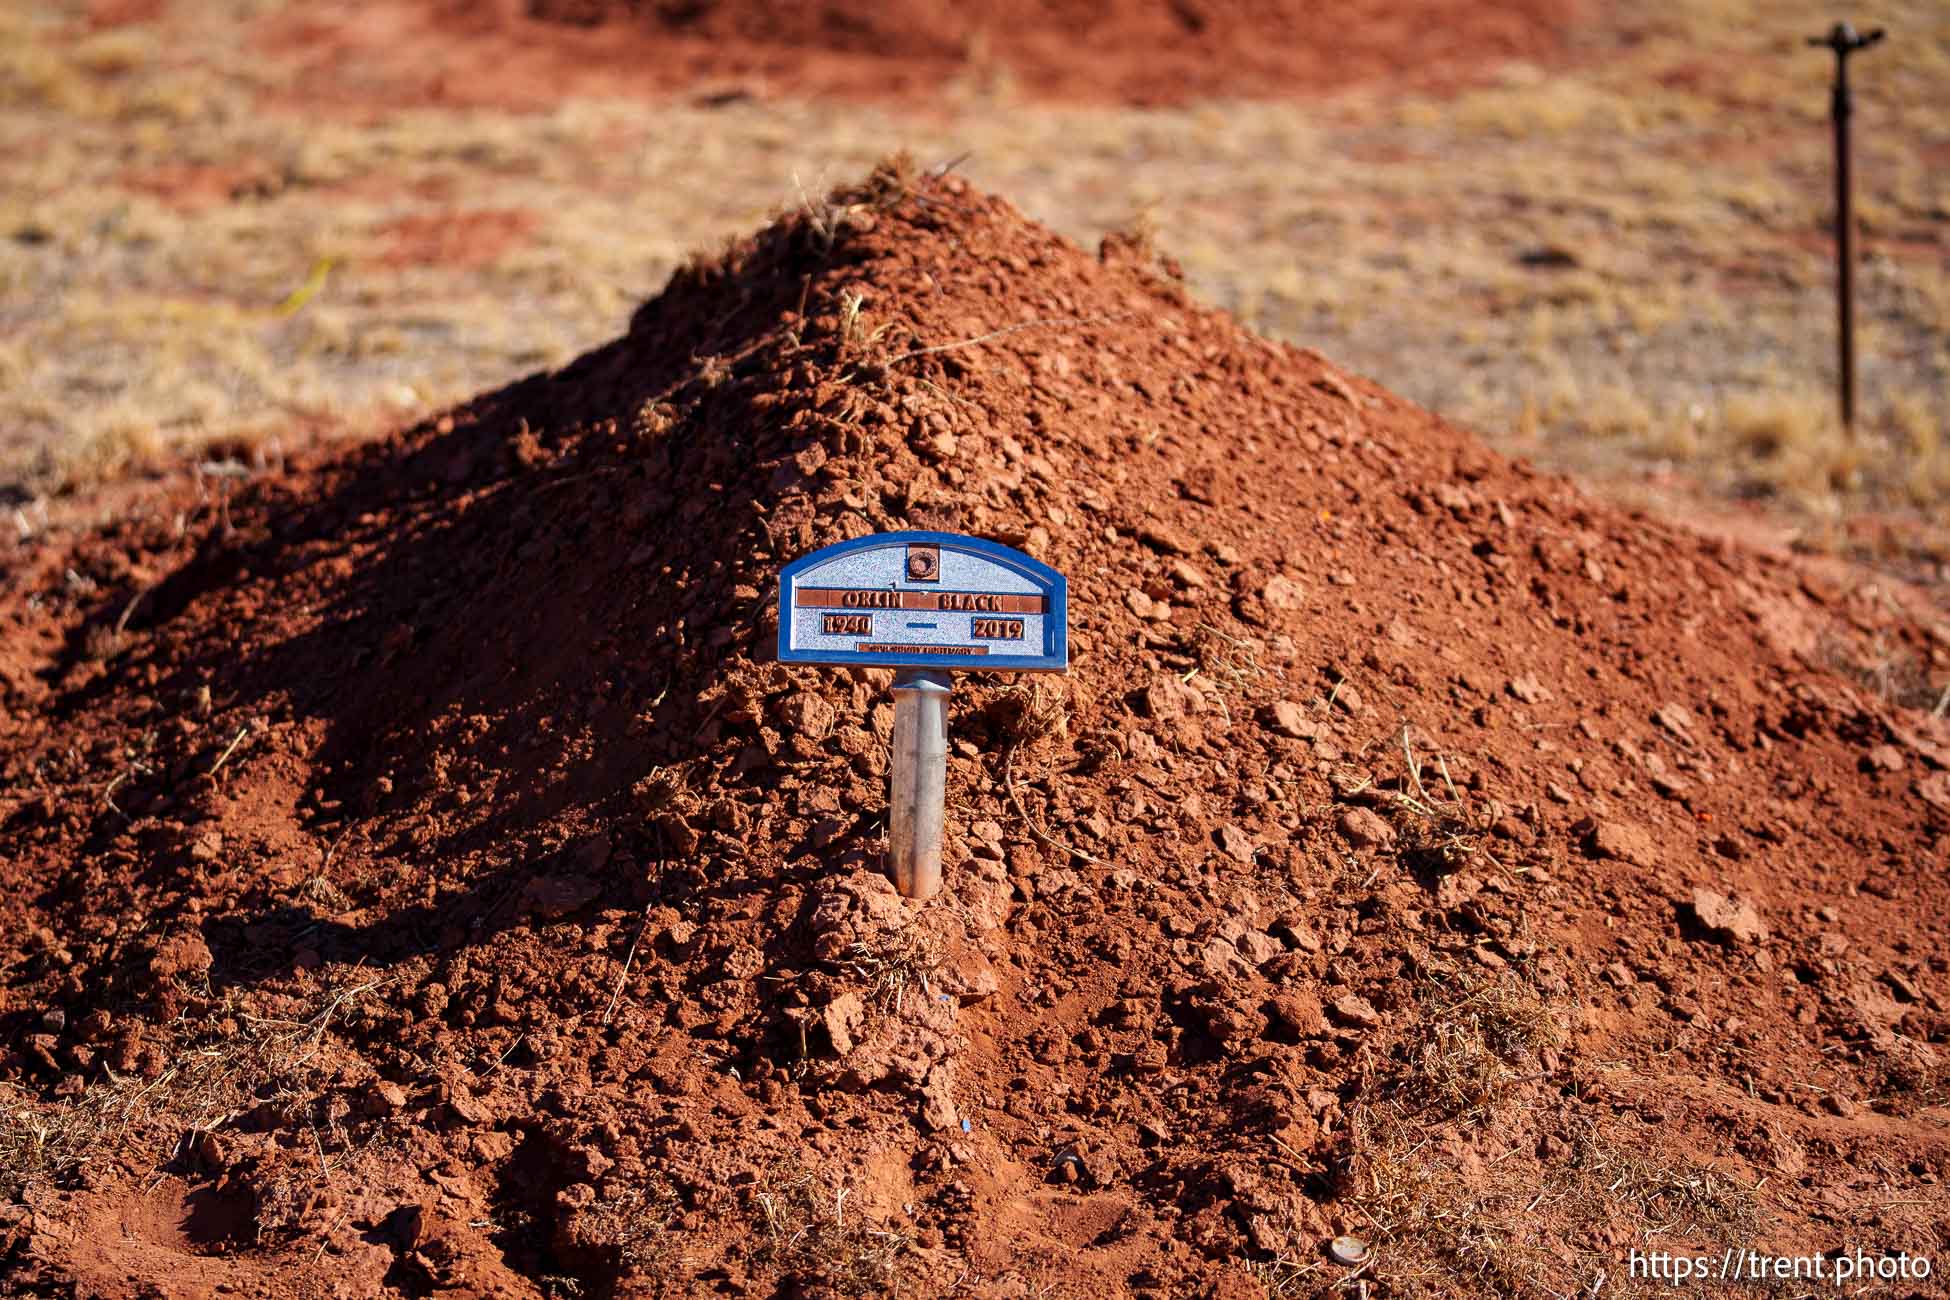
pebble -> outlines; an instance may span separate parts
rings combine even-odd
[[[1218,828],[1216,835],[1219,846],[1224,853],[1243,864],[1251,864],[1256,848],[1253,838],[1248,832],[1235,824],[1227,823]]]
[[[1767,939],[1768,931],[1757,910],[1750,901],[1737,900],[1704,888],[1695,888],[1692,898],[1692,910],[1702,926],[1720,937],[1743,943],[1757,943]]]
[[[1337,999],[1330,1008],[1336,1020],[1360,1028],[1373,1027],[1381,1021],[1381,1015],[1368,1000],[1358,995],[1350,994]]]
[[[1342,1235],[1334,1238],[1328,1245],[1329,1254],[1338,1263],[1352,1267],[1364,1262],[1370,1257],[1370,1248],[1364,1240],[1357,1237]]]
[[[1590,834],[1589,849],[1597,857],[1622,861],[1641,868],[1649,868],[1657,864],[1657,853],[1651,835],[1640,825],[1623,821],[1608,821],[1597,824]]]
[[[1535,704],[1548,701],[1552,698],[1552,693],[1533,676],[1526,675],[1514,678],[1505,685],[1506,692],[1514,698],[1526,704]]]
[[[1138,528],[1137,537],[1141,543],[1166,555],[1183,556],[1193,554],[1198,547],[1183,534],[1165,524],[1151,520]]]
[[[1653,717],[1654,721],[1678,738],[1689,741],[1693,739],[1692,735],[1694,720],[1689,711],[1677,703],[1669,703],[1654,712]]]
[[[1898,772],[1903,769],[1905,762],[1902,752],[1892,745],[1884,744],[1870,749],[1866,756],[1866,764],[1872,770]]]
[[[367,1114],[375,1117],[393,1115],[405,1108],[409,1095],[399,1084],[388,1081],[380,1081],[367,1090],[363,1100],[363,1109]]]
[[[1188,589],[1200,589],[1208,585],[1208,580],[1200,570],[1184,560],[1176,560],[1168,567],[1168,571],[1175,582]]]
[[[1308,719],[1304,710],[1294,702],[1282,700],[1274,703],[1265,712],[1262,719],[1265,726],[1277,734],[1290,738],[1308,740],[1314,739],[1318,734],[1319,728]]]
[[[1342,835],[1357,848],[1367,849],[1392,845],[1397,837],[1394,828],[1371,809],[1357,807],[1344,810],[1338,819],[1337,826]]]

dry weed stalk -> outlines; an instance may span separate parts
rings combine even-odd
[[[916,923],[888,933],[876,943],[855,943],[849,950],[845,963],[856,976],[868,983],[868,999],[883,1010],[898,1015],[904,1011],[908,989],[918,986],[925,996],[930,993],[929,977],[941,964],[944,956],[938,935],[923,925]]]
[[[913,1242],[906,1234],[881,1228],[857,1210],[849,1212],[847,1202],[851,1189],[839,1183],[830,1184],[813,1172],[794,1166],[777,1168],[754,1197],[754,1257],[757,1263],[781,1273],[815,1278],[840,1295],[885,1294],[893,1290],[901,1260],[913,1249]]]
[[[15,1085],[0,1085],[0,1195],[17,1200],[32,1183],[66,1180],[88,1163],[111,1153],[126,1158],[131,1135],[143,1130],[175,1128],[180,1135],[219,1128],[255,1105],[293,1101],[310,1095],[311,1067],[335,1018],[393,980],[377,979],[325,990],[318,1012],[302,1021],[254,1016],[232,1003],[207,1018],[209,1025],[231,1020],[240,1028],[227,1035],[213,1033],[181,1047],[153,1078],[120,1075],[108,1067],[77,1097],[41,1102]]]
[[[1399,734],[1408,789],[1395,795],[1396,806],[1413,818],[1404,837],[1404,856],[1444,874],[1460,871],[1479,857],[1502,871],[1505,867],[1486,846],[1489,817],[1483,809],[1471,809],[1450,775],[1446,757],[1437,750],[1432,753],[1447,796],[1432,795],[1423,779],[1424,763],[1415,751],[1412,726],[1404,724]]]

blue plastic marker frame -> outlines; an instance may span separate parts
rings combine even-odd
[[[1066,672],[1068,667],[1067,581],[1059,572],[1019,551],[985,539],[944,532],[906,531],[867,536],[820,549],[788,564],[780,574],[778,660],[789,663],[880,666],[905,669]]]

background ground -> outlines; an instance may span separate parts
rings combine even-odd
[[[1864,443],[1846,446],[1834,424],[1827,55],[1801,43],[1821,28],[1802,6],[1753,0],[1571,12],[1513,61],[1368,62],[1286,101],[1142,107],[1046,103],[975,50],[963,75],[878,106],[872,68],[849,70],[853,101],[795,99],[790,80],[746,72],[680,94],[638,65],[450,30],[406,4],[361,6],[355,22],[259,0],[95,5],[34,1],[0,15],[0,461],[17,503],[209,439],[270,450],[301,427],[383,428],[606,339],[684,256],[862,167],[896,143],[961,170],[1077,238],[1143,221],[1184,265],[1195,291],[1269,332],[1316,348],[1540,461],[1663,491],[1699,481],[1723,496],[1780,496],[1825,544],[1839,513],[1871,505],[1939,519],[1950,480],[1950,123],[1940,91],[1950,74],[1950,19],[1931,3],[1863,5],[1852,17],[1896,34],[1858,63]],[[620,42],[618,24],[577,35]]]

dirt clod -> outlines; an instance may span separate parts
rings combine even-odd
[[[1365,807],[1356,807],[1343,810],[1337,821],[1338,830],[1357,849],[1379,849],[1393,844],[1397,837],[1394,827],[1373,810]]]
[[[1768,931],[1757,909],[1750,901],[1733,899],[1709,889],[1697,888],[1693,891],[1691,906],[1695,917],[1704,928],[1723,938],[1740,943],[1760,943],[1768,937]]]
[[[1598,823],[1588,837],[1589,850],[1596,857],[1619,861],[1635,867],[1648,868],[1655,866],[1658,861],[1657,847],[1650,833],[1642,825],[1614,820],[1605,820]]]

